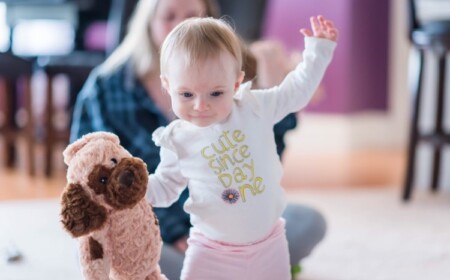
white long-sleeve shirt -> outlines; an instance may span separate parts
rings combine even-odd
[[[188,186],[190,195],[183,208],[191,215],[192,225],[210,239],[237,244],[248,244],[259,240],[268,234],[282,214],[286,204],[284,192],[280,184],[282,176],[282,167],[276,149],[272,127],[289,113],[299,111],[308,103],[319,84],[330,61],[336,44],[330,40],[307,37],[305,41],[305,49],[302,62],[287,76],[279,86],[265,90],[251,90],[251,83],[243,84],[236,93],[231,113],[226,121],[205,127],[198,127],[183,120],[176,120],[166,127],[157,129],[152,136],[157,145],[161,146],[161,162],[154,174],[150,175],[147,197],[155,207],[167,207],[177,200],[184,188]]]

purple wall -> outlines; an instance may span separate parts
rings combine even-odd
[[[324,96],[316,103],[311,103],[308,107],[308,111],[336,113],[349,113],[367,110],[387,110],[388,98],[387,78],[388,64],[388,31],[389,5],[388,0],[299,0],[269,0],[267,3],[266,18],[263,28],[263,37],[282,40],[288,50],[303,50],[303,36],[297,31],[301,28],[306,27],[310,28],[309,17],[321,14],[332,20],[340,31],[339,41],[334,57],[321,86],[324,91]]]

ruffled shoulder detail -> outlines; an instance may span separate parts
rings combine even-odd
[[[252,81],[249,81],[242,84],[241,85],[238,90],[234,97],[234,98],[238,100],[242,100],[243,97],[245,93],[247,93],[251,90],[252,86]]]
[[[158,146],[166,148],[171,150],[175,152],[175,146],[173,143],[173,130],[176,125],[177,125],[178,121],[177,120],[172,122],[167,126],[165,127],[160,127],[155,130],[152,134],[152,139],[156,146]]]
[[[261,108],[260,101],[256,98],[255,94],[259,94],[256,92],[259,90],[252,90],[252,81],[248,81],[248,82],[241,84],[240,88],[239,89],[235,95],[234,98],[238,107],[242,104],[248,105],[251,106],[252,112],[259,117],[261,117]]]
[[[165,130],[166,132],[166,127],[158,127],[152,134],[152,139],[156,146],[161,146],[161,140],[164,136]],[[163,141],[164,143],[164,140]]]

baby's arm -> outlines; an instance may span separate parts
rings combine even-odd
[[[301,33],[305,35],[305,49],[303,53],[303,61],[297,65],[295,69],[289,73],[279,86],[270,89],[266,91],[259,91],[263,94],[254,94],[256,98],[266,99],[261,103],[266,105],[264,110],[269,117],[273,112],[273,119],[276,123],[289,113],[296,112],[300,110],[307,105],[320,83],[328,66],[331,61],[336,44],[338,32],[331,21],[327,20],[321,16],[311,18],[311,25],[312,31],[305,29],[301,29]]]
[[[259,84],[258,83],[259,88],[267,88],[272,87],[280,83],[286,75],[289,72],[294,68],[292,64],[290,64],[288,56],[286,55],[280,42],[273,40],[265,40],[261,41],[258,41],[252,44],[250,48],[251,52],[257,60],[257,76]],[[313,37],[327,39],[336,42],[338,38],[338,31],[331,20],[327,20],[321,14],[317,17],[311,17],[310,20],[312,31],[305,28],[300,29],[300,32],[306,37]]]
[[[149,176],[149,184],[148,182],[146,197],[151,204],[156,207],[167,207],[177,201],[181,193],[187,187],[187,180],[181,173],[178,162],[178,159],[175,153],[167,148],[161,147],[160,155],[161,161],[156,170],[155,173]]]

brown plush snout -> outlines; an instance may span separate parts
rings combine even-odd
[[[141,160],[137,158],[125,158],[120,161],[116,167],[112,169],[108,183],[106,187],[105,199],[107,203],[117,209],[131,208],[145,196],[148,179],[148,174],[145,163]]]
[[[135,175],[132,171],[128,170],[125,170],[119,174],[118,181],[119,185],[125,188],[127,187],[131,187],[133,184],[135,180]]]

